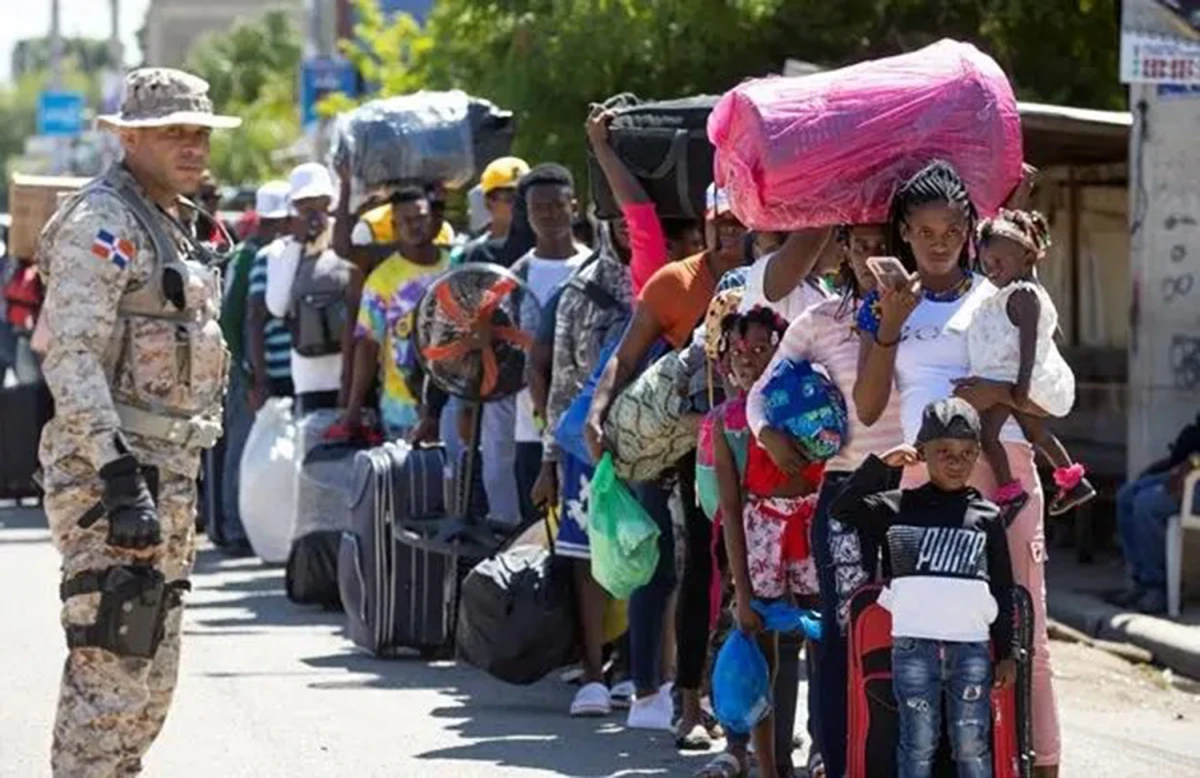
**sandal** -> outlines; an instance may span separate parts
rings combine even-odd
[[[676,733],[675,746],[682,751],[706,751],[711,749],[713,742],[711,735],[701,722],[695,722],[686,733],[677,728]],[[678,726],[682,726],[682,721]]]
[[[1086,503],[1095,498],[1097,494],[1095,489],[1086,478],[1081,478],[1071,489],[1060,489],[1051,501],[1048,510],[1049,514],[1055,517],[1060,516]]]
[[[1028,502],[1030,498],[1028,493],[1022,490],[1019,495],[1003,501],[996,501],[1000,510],[1000,518],[1004,527],[1007,528],[1012,524]]]
[[[699,771],[694,774],[698,778],[745,778],[747,771],[737,757],[727,752],[723,752],[715,757]]]

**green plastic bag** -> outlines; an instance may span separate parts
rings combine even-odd
[[[591,569],[594,579],[617,600],[627,599],[634,590],[648,583],[654,573],[659,561],[658,540],[661,531],[623,482],[617,479],[612,455],[606,452],[596,468],[590,486],[590,513],[587,530],[591,554]]]

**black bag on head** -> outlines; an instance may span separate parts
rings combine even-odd
[[[579,646],[575,601],[567,562],[538,546],[519,545],[477,564],[462,583],[456,638],[458,653],[469,663],[506,682],[522,685],[532,684],[575,659]]]
[[[615,112],[610,128],[610,142],[617,155],[638,179],[655,205],[660,218],[701,220],[705,212],[706,190],[713,180],[713,148],[707,134],[708,118],[719,97],[706,95],[663,101],[641,102],[631,94],[621,94],[609,99],[604,105]],[[589,154],[588,167],[592,198],[598,219],[619,217],[620,211],[610,187],[594,156]]]

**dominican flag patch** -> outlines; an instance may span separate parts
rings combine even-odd
[[[103,260],[110,261],[122,270],[126,268],[129,262],[134,258],[135,248],[131,242],[125,239],[120,239],[106,230],[99,230],[91,248],[93,254]]]

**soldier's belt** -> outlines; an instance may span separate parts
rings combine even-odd
[[[115,410],[120,420],[122,429],[132,433],[169,442],[184,448],[212,448],[222,435],[221,423],[203,419],[181,419],[156,414],[129,405],[115,404]]]

